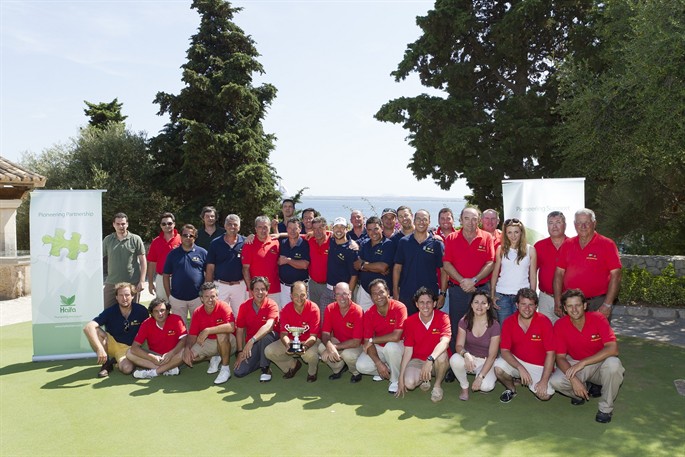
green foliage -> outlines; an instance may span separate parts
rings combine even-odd
[[[148,239],[157,232],[157,217],[161,212],[175,209],[167,195],[166,185],[161,180],[157,186],[150,178],[151,159],[147,151],[147,140],[144,133],[132,133],[121,123],[111,123],[103,127],[86,127],[67,145],[57,145],[39,154],[29,153],[23,155],[20,164],[48,178],[45,189],[104,189],[108,191],[103,194],[103,235],[112,232],[112,216],[119,211],[128,214],[130,230]],[[29,232],[28,223],[28,199],[20,207],[17,220],[19,249],[28,249]]]
[[[104,128],[110,123],[123,123],[127,117],[123,115],[121,111],[123,104],[119,102],[116,97],[113,101],[108,103],[104,102],[96,104],[84,101],[88,108],[84,110],[85,114],[90,118],[89,125],[99,128]]]
[[[154,176],[165,183],[167,190],[179,211],[178,218],[189,220],[195,218],[199,209],[206,205],[215,205],[222,215],[236,212],[244,221],[251,221],[258,215],[268,212],[274,214],[278,207],[279,197],[276,187],[276,172],[269,160],[275,137],[263,131],[262,121],[276,93],[275,87],[267,83],[255,88],[252,84],[253,73],[264,73],[253,40],[232,22],[233,16],[239,9],[222,0],[195,0],[191,6],[200,13],[201,20],[198,32],[192,36],[186,63],[182,66],[184,87],[177,96],[159,91],[154,101],[160,105],[159,115],[168,114],[171,120],[159,135],[151,140],[151,153],[155,162]]]
[[[614,238],[622,238],[628,252],[639,254],[664,254],[685,252],[685,64],[685,0],[615,0],[601,4],[596,11],[594,55],[574,55],[567,58],[558,75],[561,96],[558,110],[564,121],[556,132],[562,152],[563,163],[560,176],[578,175],[586,177],[586,203],[597,211],[604,232]]]
[[[554,72],[556,62],[564,57],[571,48],[586,49],[585,17],[591,8],[593,1],[514,1],[510,2],[437,0],[434,9],[416,20],[424,35],[409,46],[394,75],[396,80],[406,79],[411,73],[417,73],[423,85],[444,92],[439,96],[422,95],[395,99],[383,105],[376,115],[378,120],[400,124],[409,131],[409,143],[416,150],[408,166],[418,179],[430,177],[443,189],[449,189],[458,178],[465,178],[474,195],[468,200],[482,208],[501,207],[501,180],[551,176],[558,167],[551,129],[560,121],[553,111],[557,97],[556,80],[550,77]]]
[[[619,295],[619,302],[623,304],[633,305],[638,304],[644,304],[667,307],[685,307],[685,277],[678,277],[673,264],[669,264],[659,275],[653,275],[645,269],[636,267],[628,269],[623,269],[622,276],[621,289]]]

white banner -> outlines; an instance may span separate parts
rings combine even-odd
[[[508,180],[502,181],[504,214],[502,220],[513,218],[520,219],[526,228],[527,242],[532,245],[537,241],[548,237],[547,226],[547,215],[553,211],[561,211],[565,215],[567,223],[566,236],[575,236],[576,234],[573,223],[573,216],[576,211],[585,207],[584,192],[584,184],[585,178],[566,178],[562,179],[546,179]]]
[[[54,190],[31,192],[30,213],[30,225],[34,361],[86,357],[94,355],[82,331],[83,326],[102,311],[102,290],[103,280],[101,211],[102,190]]]

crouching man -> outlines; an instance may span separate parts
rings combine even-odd
[[[561,296],[562,308],[566,315],[557,321],[554,327],[557,348],[556,361],[558,369],[551,378],[550,383],[555,390],[570,397],[572,405],[581,405],[591,398],[585,385],[588,381],[601,386],[601,395],[595,420],[601,423],[611,422],[614,402],[623,381],[624,369],[618,357],[619,352],[615,335],[606,317],[600,312],[587,312],[588,304],[583,292],[578,289],[569,289]]]
[[[231,375],[229,361],[232,350],[236,347],[234,316],[229,305],[218,299],[218,289],[214,282],[204,282],[200,288],[200,299],[203,306],[197,308],[192,315],[189,333],[185,341],[185,349],[183,355],[183,361],[190,367],[196,362],[209,358],[208,374],[219,373],[214,383],[221,384],[227,381]]]
[[[164,299],[156,298],[151,301],[148,309],[151,316],[143,322],[126,356],[136,366],[146,368],[134,370],[133,377],[140,379],[147,379],[156,377],[161,374],[168,375],[179,375],[179,367],[183,362],[184,339],[187,335],[186,327],[181,317],[170,313],[171,307]],[[142,348],[142,344],[147,341],[149,352]]]

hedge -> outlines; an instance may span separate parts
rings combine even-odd
[[[671,263],[658,275],[654,275],[643,268],[636,267],[624,268],[619,296],[619,303],[625,305],[646,305],[679,308],[685,308],[685,277],[677,277],[675,267]]]

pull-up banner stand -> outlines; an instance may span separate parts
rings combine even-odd
[[[82,330],[85,324],[102,311],[102,289],[103,279],[102,256],[102,190],[54,190],[31,192],[30,222],[32,294],[33,361],[58,360],[95,357]]]

